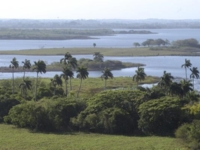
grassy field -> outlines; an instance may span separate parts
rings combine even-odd
[[[0,124],[0,134],[1,132],[0,141],[0,150],[187,150],[180,142],[180,141],[174,138],[166,137],[136,137],[126,136],[110,135],[82,133],[77,133],[55,134],[51,133],[47,134],[41,133],[32,133],[28,131],[30,130],[24,129],[19,129],[11,125]]]
[[[103,81],[100,77],[98,78],[88,78],[84,80],[83,79],[82,87],[80,93],[80,97],[85,97],[92,96],[96,93],[100,92],[104,90],[104,79]],[[107,82],[107,90],[112,89],[122,88],[129,89],[137,86],[135,82],[133,82],[132,77],[115,77],[112,79],[108,79]],[[73,79],[72,80],[72,90],[70,93],[75,96],[79,88],[80,83],[80,79],[75,78]],[[0,80],[0,84],[3,88],[4,87],[12,89],[12,83],[11,79],[3,79],[5,80]],[[141,82],[141,84],[148,83],[155,83],[159,81],[160,79],[157,77],[155,77],[147,76],[145,80]],[[49,78],[39,78],[39,87],[46,86],[48,86],[49,88],[50,80]],[[16,78],[15,81],[15,90],[19,92],[20,92],[19,86],[22,81],[22,78]],[[31,78],[32,82],[32,88],[30,92],[30,95],[34,94],[35,80],[36,79]],[[65,89],[65,84],[63,80],[63,89]],[[69,84],[68,82],[68,86],[69,88]]]
[[[63,55],[67,52],[69,52],[73,55],[82,54],[80,55],[89,54],[94,54],[94,52],[99,52],[103,54],[105,56],[165,56],[184,55],[191,55],[195,56],[200,54],[200,49],[194,48],[189,48],[185,47],[179,48],[162,48],[164,47],[157,48],[153,50],[150,50],[150,48],[144,47],[146,48],[143,47],[139,48],[62,48],[42,49],[22,50],[15,51],[17,50],[11,51],[0,51],[0,54],[17,55]]]

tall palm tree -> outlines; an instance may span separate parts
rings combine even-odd
[[[19,66],[19,63],[15,57],[14,57],[10,63],[11,63],[9,66],[9,68],[12,68],[12,94],[14,94],[14,74],[15,68],[16,70]]]
[[[110,69],[106,67],[105,69],[104,67],[104,70],[102,72],[101,78],[104,79],[105,83],[104,84],[104,90],[106,90],[106,83],[107,79],[112,78],[113,78],[113,75]]]
[[[19,87],[21,90],[21,94],[25,99],[27,95],[27,90],[31,90],[32,84],[31,80],[23,80],[22,84],[21,82],[19,86]]]
[[[56,89],[57,85],[60,86],[62,86],[62,80],[60,76],[56,74],[53,78],[52,80],[51,78],[51,83],[50,83],[54,90],[53,96],[54,95],[56,94]]]
[[[38,62],[34,61],[33,71],[34,70],[35,70],[37,74],[36,82],[35,87],[35,102],[37,99],[37,93],[38,79],[38,75],[39,73],[43,74],[41,73],[46,73],[46,65],[44,61],[40,60],[36,61]]]
[[[71,57],[73,56],[68,52],[64,55],[64,58],[60,59],[60,63],[66,65],[67,65],[71,68],[69,69],[74,69],[79,65],[77,63],[77,59],[75,57]],[[70,90],[72,90],[71,78],[69,78],[70,80]]]
[[[143,80],[145,80],[146,74],[144,71],[144,68],[138,67],[139,68],[135,71],[136,73],[133,77],[133,82],[134,80],[137,84],[137,88],[139,83],[139,82]]]
[[[86,68],[82,66],[83,67],[78,67],[77,72],[77,78],[81,79],[80,80],[80,84],[79,89],[77,94],[77,98],[78,98],[81,88],[82,84],[82,80],[86,79],[87,78],[89,74],[87,70],[87,68]]]
[[[168,72],[164,71],[163,76],[162,75],[161,79],[158,84],[161,88],[163,87],[165,91],[165,93],[167,93],[172,82],[172,80],[175,78],[170,74],[172,73],[166,73]]]
[[[68,66],[64,66],[62,72],[61,76],[65,81],[66,90],[65,88],[66,97],[68,94],[68,79],[71,78],[69,79],[73,78],[74,74],[70,67]]]
[[[187,68],[189,68],[193,65],[190,63],[190,60],[185,59],[185,63],[180,67],[184,67],[185,69],[186,79],[187,81]]]
[[[194,88],[194,81],[195,77],[197,80],[199,77],[199,72],[197,67],[192,67],[194,68],[190,68],[191,73],[190,78],[194,79],[193,80],[193,90]]]
[[[68,60],[73,57],[72,56],[68,51],[66,54],[65,52],[64,58],[60,59],[60,63],[63,64],[61,63],[66,64],[67,64]]]
[[[94,59],[94,61],[100,62],[104,62],[103,61],[104,56],[99,52],[95,52],[93,55]]]
[[[22,61],[24,73],[23,79],[25,79],[25,75],[26,69],[30,69],[31,67],[31,65],[30,60],[25,59],[25,61]]]

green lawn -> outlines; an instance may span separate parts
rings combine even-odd
[[[187,150],[181,143],[179,140],[173,138],[165,137],[142,137],[120,136],[114,135],[92,134],[81,133],[61,134],[56,134],[32,133],[25,129],[19,129],[11,125],[0,124],[0,150]]]
[[[41,49],[25,50],[21,50],[15,51],[17,50],[11,51],[0,51],[0,54],[10,54],[15,55],[13,54],[20,55],[63,55],[67,52],[71,53],[73,55],[80,54],[84,55],[85,54],[94,54],[94,52],[99,52],[103,54],[105,56],[158,56],[179,55],[192,55],[194,56],[199,55],[198,51],[200,51],[200,49],[194,48],[189,48],[185,47],[181,48],[167,48],[159,47],[155,49],[157,50],[150,50],[150,49],[146,47],[136,48],[100,48],[96,47],[98,48],[59,48]]]

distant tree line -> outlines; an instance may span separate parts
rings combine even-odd
[[[156,47],[165,46],[170,46],[168,45],[175,47],[195,47],[199,48],[200,46],[198,40],[194,39],[194,38],[179,40],[173,41],[171,44],[170,41],[168,39],[164,39],[166,40],[160,38],[158,39],[148,39],[140,44],[141,43],[135,42],[132,44],[136,47],[142,46],[147,47],[145,46],[150,47],[154,47],[158,46]]]

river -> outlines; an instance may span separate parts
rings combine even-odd
[[[98,38],[99,39],[94,39],[76,40],[78,39],[72,40],[0,40],[0,50],[18,50],[29,49],[50,48],[69,48],[88,47],[92,47],[94,42],[95,44],[96,42],[97,47],[108,48],[122,48],[122,47],[126,48],[133,47],[133,43],[136,42],[142,43],[144,41],[151,38],[152,39],[162,38],[163,39],[167,39],[171,42],[175,40],[191,38],[194,38],[200,41],[200,29],[144,29],[149,31],[159,33],[157,34],[120,34],[113,36],[94,36],[94,38]],[[127,30],[125,29],[119,29],[122,30]]]

